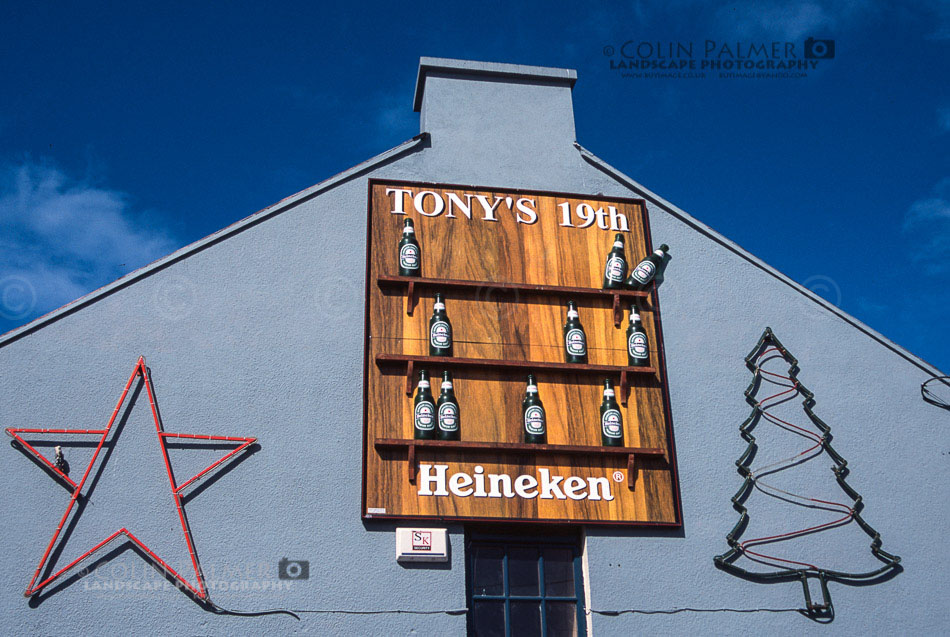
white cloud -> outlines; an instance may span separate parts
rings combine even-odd
[[[419,116],[412,110],[412,102],[406,98],[406,93],[382,93],[371,98],[374,102],[376,125],[380,135],[401,140],[417,134]]]
[[[938,124],[941,132],[950,132],[950,107],[942,107],[937,110]]]
[[[120,192],[72,180],[59,169],[28,163],[16,166],[0,167],[0,317],[17,325],[60,306],[172,251],[177,246],[164,228],[151,228],[134,215],[126,195]]]
[[[950,178],[945,178],[936,185],[931,195],[914,202],[905,214],[903,226],[904,233],[913,243],[914,260],[922,265],[926,273],[934,275],[950,273]]]
[[[928,15],[932,28],[932,32],[927,35],[928,39],[941,41],[950,39],[950,4],[945,0],[923,0],[921,3],[922,8]]]
[[[820,38],[836,37],[835,32],[872,7],[867,3],[820,0],[809,0],[804,2],[754,1],[729,3],[717,12],[717,17],[720,22],[731,27],[741,37],[758,37],[789,41],[799,40],[809,36]]]

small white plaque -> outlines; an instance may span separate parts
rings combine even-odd
[[[443,528],[431,528],[409,527],[396,529],[396,560],[406,562],[412,561],[421,562],[448,562],[448,552],[447,531]]]

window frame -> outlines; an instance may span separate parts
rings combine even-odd
[[[474,531],[467,529],[465,539],[465,558],[466,598],[469,610],[466,626],[468,635],[475,635],[475,601],[485,601],[504,602],[505,632],[506,637],[512,637],[510,609],[512,601],[537,602],[540,606],[542,635],[546,637],[548,633],[546,603],[551,602],[568,602],[575,603],[577,635],[583,637],[587,635],[584,579],[583,574],[583,547],[581,538],[577,533],[565,534],[552,533],[541,536],[534,532],[513,532],[505,533]],[[574,577],[574,596],[547,596],[545,589],[544,552],[545,548],[566,548],[572,551],[572,565]],[[538,595],[511,595],[510,589],[509,552],[510,548],[532,548],[538,550]],[[496,547],[502,549],[502,577],[503,591],[501,595],[476,594],[474,589],[475,561],[475,549],[480,547]]]

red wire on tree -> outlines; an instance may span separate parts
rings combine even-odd
[[[745,393],[746,399],[754,409],[740,427],[740,434],[749,444],[736,463],[739,473],[746,478],[732,500],[734,507],[740,514],[740,519],[726,537],[730,550],[713,558],[717,566],[738,576],[755,581],[799,579],[803,585],[806,604],[805,613],[817,617],[833,617],[833,608],[826,581],[867,581],[899,571],[900,558],[882,550],[880,534],[861,517],[862,498],[845,480],[848,473],[847,462],[832,448],[830,428],[811,410],[815,403],[813,394],[797,379],[798,362],[773,334],[768,327],[744,361],[753,374],[753,379]],[[752,550],[752,547],[776,543],[848,524],[855,521],[871,539],[871,553],[885,564],[881,568],[863,573],[848,573],[820,567],[812,563]],[[827,522],[767,536],[739,540],[749,521],[749,515],[744,503],[754,489],[785,500],[790,498],[806,506],[817,504],[823,509],[843,514]],[[784,490],[761,480],[765,476],[783,471],[818,456],[825,452],[834,462],[832,469],[841,488],[852,500],[851,504],[824,500]],[[789,457],[755,468],[751,466],[757,447],[752,431],[761,419],[810,440],[807,448]],[[802,395],[802,408],[813,428],[796,424],[775,415],[769,410],[797,395]],[[754,396],[764,375],[784,389],[759,401]],[[734,564],[742,556],[778,569],[774,572],[759,573]],[[762,369],[762,364],[778,356],[789,364],[788,376]],[[821,587],[824,603],[812,604],[807,582],[808,577],[818,578]]]

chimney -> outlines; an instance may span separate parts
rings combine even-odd
[[[572,146],[575,139],[572,97],[572,89],[577,77],[575,70],[425,57],[420,58],[413,109],[420,113],[420,128],[431,135],[432,150],[446,157],[461,156],[471,163],[495,162],[497,166],[515,167],[525,164],[541,167],[552,161],[563,162],[568,155],[577,155]]]

